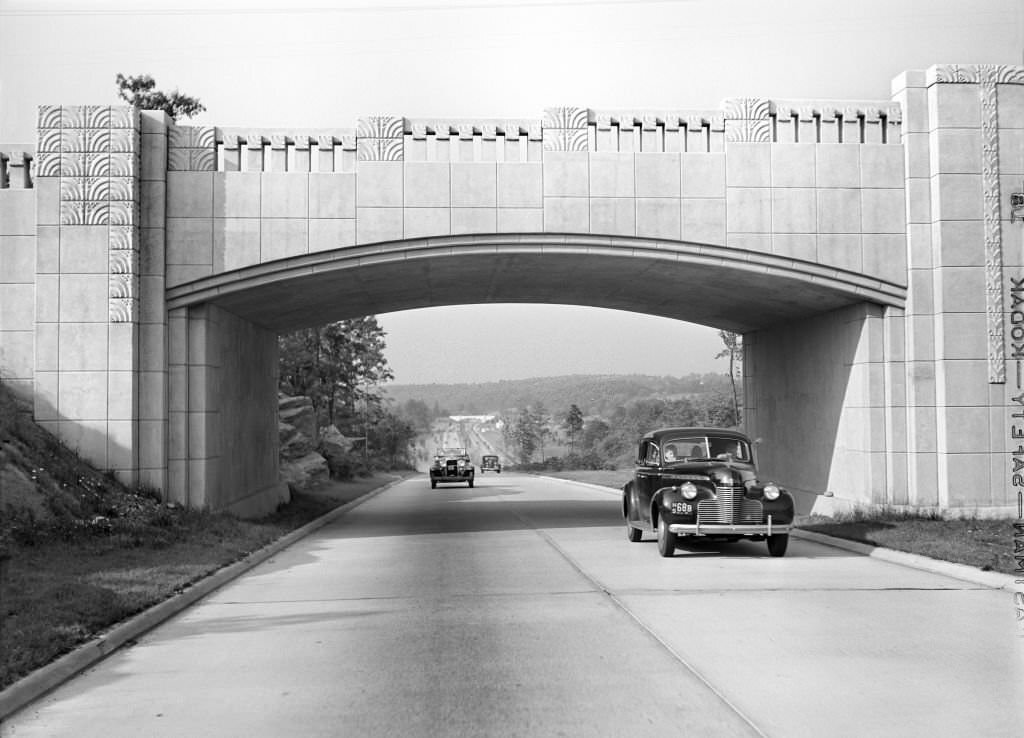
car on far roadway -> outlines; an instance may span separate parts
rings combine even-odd
[[[457,483],[466,482],[471,489],[474,485],[474,467],[465,448],[454,448],[450,447],[442,449],[436,453],[429,472],[432,489],[436,488],[438,483]]]
[[[494,471],[500,474],[501,472],[501,464],[498,455],[483,455],[481,459],[480,469],[481,475],[487,471]]]
[[[646,434],[640,439],[633,479],[623,486],[622,505],[628,541],[639,542],[645,530],[656,532],[659,553],[666,558],[673,555],[680,539],[688,537],[732,541],[743,539],[766,541],[770,556],[780,557],[785,555],[794,514],[794,501],[789,492],[772,482],[758,480],[751,440],[746,435],[733,430],[710,428],[664,428]]]

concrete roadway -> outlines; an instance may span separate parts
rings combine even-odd
[[[479,477],[477,487],[431,487],[424,476],[399,484],[276,556],[12,718],[1,730],[5,736],[247,736],[632,736],[636,735],[781,736],[1018,736],[1024,734],[1021,655],[1011,594],[797,540],[785,559],[768,558],[764,543],[693,546],[669,560],[658,557],[653,539],[630,545],[619,523],[618,496],[582,485],[504,474]]]

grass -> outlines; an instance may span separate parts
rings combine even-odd
[[[1014,556],[1014,519],[1007,518],[995,519],[968,518],[946,519],[932,512],[918,513],[884,508],[877,510],[856,510],[833,517],[809,516],[797,519],[797,527],[832,536],[976,567],[982,570],[1013,574],[1017,565]],[[611,471],[577,471],[545,472],[546,475],[620,489],[632,476],[632,470]]]
[[[130,528],[88,526],[33,542],[9,543],[7,564],[0,567],[0,654],[0,690],[124,620],[169,597],[219,569],[242,558],[342,504],[355,499],[392,479],[388,475],[347,482],[334,482],[318,490],[294,494],[292,502],[264,519],[248,521],[228,516],[170,508]]]

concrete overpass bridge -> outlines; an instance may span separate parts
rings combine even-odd
[[[760,452],[765,470],[793,488],[849,501],[1010,512],[1024,483],[1022,359],[1024,355],[1024,229],[1013,211],[1024,176],[1024,67],[939,66],[900,75],[886,101],[805,101],[729,98],[718,110],[628,111],[554,108],[531,120],[425,120],[383,116],[360,119],[352,130],[252,130],[176,125],[162,114],[101,105],[41,107],[35,143],[0,148],[0,371],[6,381],[33,400],[37,419],[95,463],[185,504],[252,514],[272,507],[288,493],[277,479],[276,333],[347,317],[448,304],[536,302],[599,306],[665,316],[744,333],[747,431],[766,440]]]

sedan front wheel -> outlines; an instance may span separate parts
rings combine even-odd
[[[770,556],[775,557],[784,557],[788,546],[789,534],[775,534],[767,537],[767,544]]]
[[[657,531],[658,553],[663,557],[670,557],[674,556],[677,540],[677,535],[669,530],[669,525],[663,517],[659,516]]]

